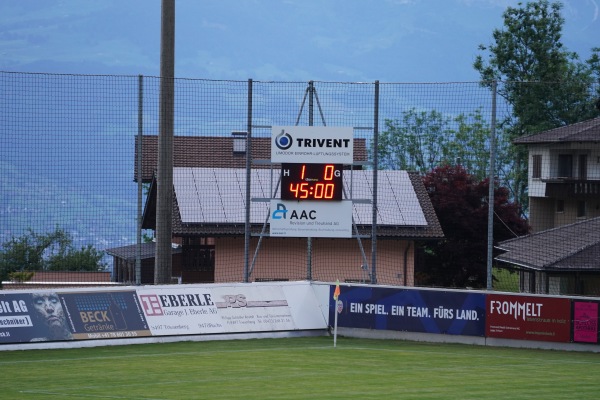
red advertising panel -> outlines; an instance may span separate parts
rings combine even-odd
[[[587,302],[575,301],[573,304],[573,338],[574,342],[594,343],[598,343],[598,303],[592,302]]]
[[[527,296],[496,295],[492,294],[486,297],[486,336],[490,337],[523,340],[533,340],[559,342],[570,342],[570,334],[571,308],[569,299],[548,298]]]

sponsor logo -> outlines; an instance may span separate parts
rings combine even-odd
[[[526,321],[526,317],[540,317],[543,305],[542,303],[536,303],[513,301],[515,302],[506,301],[491,300],[489,304],[490,306],[490,315],[496,314],[513,316],[515,320],[521,318]]]
[[[247,299],[245,295],[241,294],[234,294],[232,295],[223,295],[222,297],[224,301],[222,302],[216,302],[216,307],[220,309],[229,308],[243,308],[266,307],[277,307],[288,306],[287,300],[284,299],[280,300],[268,300],[252,301]]]
[[[277,208],[272,214],[272,219],[286,219],[287,209],[284,204],[280,203],[277,204]]]
[[[317,210],[304,210],[306,209],[297,210],[293,209],[295,210],[291,210],[289,217],[290,220],[315,220],[317,217]],[[281,203],[277,203],[277,208],[272,214],[272,219],[287,219],[288,210],[285,205]]]
[[[278,148],[282,150],[286,150],[290,148],[292,146],[293,142],[292,136],[284,130],[282,129],[281,133],[277,135],[275,139],[275,143]]]
[[[275,138],[275,146],[281,150],[289,150],[295,142],[298,148],[310,149],[329,148],[349,148],[352,139],[346,138],[338,139],[340,138],[293,138],[289,133],[282,129],[280,133]]]
[[[214,306],[210,293],[196,293],[192,294],[176,294],[158,295],[154,294],[148,295],[139,295],[145,314],[148,316],[158,316],[173,313],[166,313],[164,309],[187,307],[201,307]]]

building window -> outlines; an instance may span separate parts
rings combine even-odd
[[[580,218],[586,217],[586,202],[582,200],[580,201],[578,201],[577,210],[577,217]]]
[[[573,156],[570,154],[559,154],[558,159],[558,177],[569,178],[573,177]]]
[[[564,200],[558,199],[557,198],[556,205],[556,212],[559,213],[563,213],[564,211]]]
[[[205,245],[183,245],[183,270],[188,271],[200,271],[211,272],[215,270],[215,246]]]
[[[586,180],[587,178],[587,155],[583,154],[581,154],[580,156],[579,154],[578,177],[581,180]]]
[[[542,155],[533,155],[532,158],[532,162],[533,166],[532,171],[532,178],[541,178],[542,162]]]

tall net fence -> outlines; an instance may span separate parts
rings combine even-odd
[[[570,119],[553,120],[549,114],[534,122],[504,95],[515,84],[447,83],[376,83],[227,81],[176,79],[174,83],[172,276],[174,283],[303,280],[339,281],[414,286],[485,288],[490,279],[494,290],[540,293],[599,295],[600,288],[600,120],[584,106]],[[0,78],[0,263],[4,288],[131,284],[154,283],[156,211],[159,147],[160,79],[156,77],[29,74],[2,72]],[[350,127],[353,139],[353,162],[342,164],[344,194],[333,214],[351,204],[341,219],[350,237],[273,237],[271,230],[273,200],[280,200],[282,164],[270,162],[273,127]],[[489,192],[490,166],[494,169],[495,191]],[[594,85],[586,89],[590,99],[599,91]],[[493,242],[488,239],[490,217],[493,222]],[[490,194],[494,199],[494,212],[489,216]],[[522,89],[533,90],[530,84],[521,84]],[[332,163],[324,154],[322,163]],[[548,91],[557,85],[545,84]]]

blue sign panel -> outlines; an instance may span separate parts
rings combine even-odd
[[[71,340],[72,336],[67,323],[64,307],[58,295],[54,292],[39,291],[31,294],[19,293],[0,294],[0,343],[32,342],[62,340]]]
[[[150,331],[134,291],[96,292],[80,292],[64,293],[48,290],[29,293],[16,293],[0,294],[0,343],[15,343],[88,339],[123,338],[141,336],[150,336]]]
[[[112,292],[84,292],[60,293],[61,300],[66,307],[67,320],[74,339],[100,339],[123,338],[142,336],[150,336],[150,330],[136,295],[136,291],[116,291]]]
[[[343,306],[338,316],[338,326],[343,327],[442,334],[476,336],[485,336],[485,295],[481,293],[455,292],[428,290],[361,287],[342,287],[339,298]],[[334,313],[333,300],[331,300],[330,315],[330,321],[334,320]],[[332,299],[334,286],[331,286],[331,297]]]

